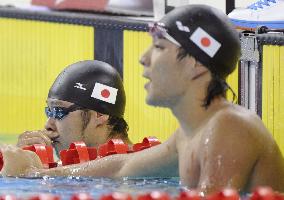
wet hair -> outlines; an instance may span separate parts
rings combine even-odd
[[[218,76],[218,72],[215,72],[211,71],[211,74],[212,78],[209,83],[207,89],[207,93],[202,105],[204,107],[207,109],[215,97],[221,96],[226,98],[226,93],[228,89],[232,92],[233,96],[233,102],[235,102],[237,98],[235,93],[225,80],[228,75],[226,75],[223,77]],[[184,48],[180,47],[179,49],[178,47],[177,59],[180,60],[181,60],[187,56],[191,56]],[[208,69],[218,69],[213,66]]]
[[[81,116],[83,122],[82,131],[84,131],[89,123],[90,121],[91,115],[88,109],[84,109],[83,111],[82,109]]]
[[[114,138],[112,137],[118,136],[122,139],[127,139],[128,137],[128,132],[129,128],[127,122],[122,117],[110,116],[108,122],[109,127],[110,125],[110,131],[109,138]]]

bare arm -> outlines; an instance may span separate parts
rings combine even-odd
[[[201,174],[198,188],[207,193],[213,192],[225,187],[232,187],[237,189],[244,190],[256,162],[259,156],[260,148],[256,137],[251,133],[248,120],[234,114],[223,114],[214,125],[213,132],[206,138],[209,142],[207,146],[202,150],[200,162],[201,164]]]
[[[15,176],[19,177],[24,176],[32,170],[37,169],[41,169],[43,166],[39,158],[34,152],[30,151],[26,151],[11,145],[1,145],[0,147],[3,157],[4,164],[0,174],[3,176]]]
[[[52,176],[69,176],[67,175],[79,176],[109,177],[113,178],[125,176],[177,176],[177,166],[178,160],[176,148],[175,143],[175,134],[173,134],[168,141],[162,144],[136,153],[128,154],[123,154],[110,156],[99,159],[81,164],[59,167],[47,170],[35,168],[32,168],[24,170],[27,173],[22,176],[30,176],[34,175],[39,176],[47,175]],[[4,170],[15,163],[15,160],[9,160],[9,158],[5,156],[8,153],[2,150],[5,160]],[[12,174],[5,174],[3,175],[16,176],[20,175],[12,172]],[[22,154],[22,159],[25,158],[24,151],[20,150]],[[22,167],[28,167],[24,166],[16,165]]]

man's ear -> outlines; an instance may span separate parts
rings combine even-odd
[[[190,79],[193,80],[197,79],[198,78],[208,72],[208,70],[204,65],[199,62],[193,57],[191,56],[189,60],[188,58],[188,62],[191,62],[187,64],[189,65],[187,66],[191,66],[190,69]]]
[[[105,114],[102,114],[98,112],[93,113],[95,114],[95,124],[98,126],[105,124],[108,120],[109,119],[109,115]]]
[[[188,79],[190,80],[194,80],[198,78],[204,74],[208,72],[208,69],[202,64],[192,56],[188,55],[181,60],[180,61],[182,66],[184,66],[184,70],[182,70],[182,74]]]
[[[194,80],[198,78],[208,72],[208,70],[205,66],[200,63],[201,62],[196,61],[191,74],[191,80]]]

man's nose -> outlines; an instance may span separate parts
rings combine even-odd
[[[48,119],[45,125],[45,129],[49,131],[56,131],[55,119],[53,118],[48,118]]]
[[[145,67],[149,67],[150,65],[150,57],[149,52],[150,54],[150,49],[148,49],[141,57],[139,61],[141,65],[143,65]]]

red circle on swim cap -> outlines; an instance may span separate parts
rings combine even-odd
[[[105,98],[107,98],[111,95],[110,94],[109,90],[105,89],[101,91],[101,96]]]
[[[201,42],[202,46],[207,47],[211,45],[211,42],[209,38],[207,37],[203,37],[201,40]]]

